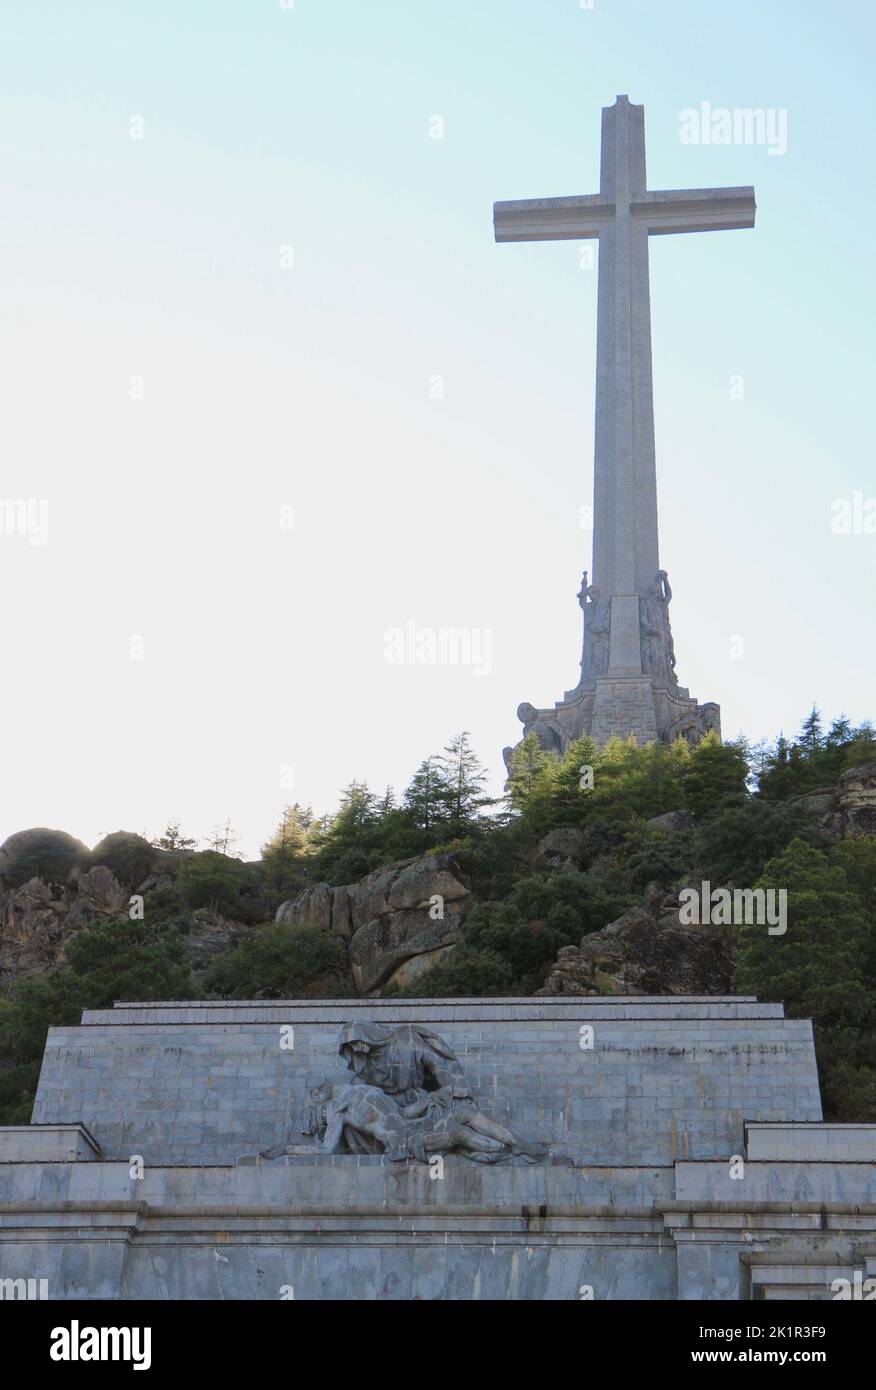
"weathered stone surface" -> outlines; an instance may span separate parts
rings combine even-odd
[[[391,910],[408,909],[427,904],[432,897],[439,896],[447,902],[467,897],[470,889],[461,881],[459,865],[452,855],[424,855],[402,867],[394,877],[388,892],[388,905]]]
[[[422,953],[407,960],[392,973],[386,981],[384,987],[387,994],[395,990],[406,993],[412,989],[420,977],[433,966],[439,964],[453,949],[453,942],[430,951]]]
[[[225,918],[219,913],[207,908],[199,908],[192,913],[188,933],[185,938],[192,971],[196,978],[204,979],[216,957],[226,950],[240,945],[252,938],[257,929],[254,925],[247,925]]]
[[[436,1154],[460,1153],[479,1162],[491,1163],[518,1158],[532,1163],[544,1157],[544,1146],[522,1138],[480,1110],[461,1062],[448,1043],[435,1032],[406,1022],[394,1026],[354,1019],[340,1033],[338,1050],[351,1074],[341,1082],[328,1081],[309,1089],[303,1133],[316,1137],[318,1154],[383,1154],[393,1162],[432,1162]],[[300,1152],[300,1145],[289,1144],[266,1151],[264,1156],[272,1159]]]
[[[346,886],[333,888],[331,910],[331,930],[348,939],[352,934],[352,906],[349,891]]]
[[[657,995],[723,994],[732,984],[732,965],[728,932],[717,926],[689,926],[680,924],[677,892],[661,895],[649,890],[644,907],[630,909],[602,930],[585,936],[579,945],[562,948],[545,984],[537,993],[542,996],[610,994]]]
[[[98,918],[117,915],[128,907],[130,895],[118,882],[110,869],[102,865],[98,865],[85,872],[74,870],[73,875],[77,896],[67,916],[65,924],[68,931],[85,925]]]
[[[876,762],[848,769],[840,775],[836,786],[817,788],[790,798],[788,804],[821,815],[821,826],[828,834],[840,838],[845,836],[876,835]]]
[[[836,789],[832,787],[812,790],[798,795],[788,797],[788,805],[817,814],[825,814],[834,810],[836,799]]]
[[[837,792],[837,809],[843,821],[843,833],[850,835],[876,835],[876,763],[869,763],[848,770],[840,776]]]
[[[719,1160],[739,1150],[742,1120],[821,1119],[811,1026],[803,1020],[783,1020],[781,1005],[694,996],[675,999],[358,1000],[146,1003],[86,1012],[82,1026],[50,1030],[34,1115],[37,1123],[85,1123],[108,1160],[126,1161],[131,1153],[149,1154],[149,1164],[232,1163],[242,1155],[302,1141],[310,1087],[350,1078],[338,1051],[338,1030],[349,1022],[414,1025],[436,1032],[460,1059],[478,1106],[503,1125],[549,1143],[556,1153],[588,1164],[665,1164],[680,1158]],[[578,1044],[581,1023],[593,1023],[597,1044],[589,1055]],[[278,1048],[279,1025],[295,1026],[295,1050]],[[443,1184],[433,1183],[434,1201],[446,1207]]]
[[[8,894],[0,927],[0,977],[5,985],[11,977],[28,970],[50,968],[58,964],[62,957],[65,932],[64,926],[68,908],[65,898],[53,895],[51,888],[38,878],[34,878]]]
[[[598,1299],[748,1299],[752,1287],[824,1297],[836,1275],[875,1274],[876,1126],[822,1125],[811,1024],[784,1018],[781,1006],[732,997],[586,999],[142,1003],[86,1012],[81,1027],[50,1030],[32,1129],[0,1129],[0,1236],[4,1278],[48,1279],[50,1298],[274,1299],[291,1286],[296,1300],[581,1300],[583,1281]],[[414,1163],[380,1154],[320,1151],[311,1118],[318,1098],[369,1138],[372,1117],[362,1113],[369,1087],[406,1097],[426,1050],[403,1037],[415,1033],[434,1050],[446,1045],[464,1070],[474,1109],[498,1126],[545,1143],[551,1151],[537,1164],[484,1165],[453,1151],[435,1182],[431,1133]],[[338,1030],[349,1023],[349,1040],[392,1034],[403,1044],[352,1087],[338,1050]],[[130,1154],[150,1155],[132,1205]],[[729,1154],[745,1156],[745,1184],[728,1178]],[[278,1027],[295,1028],[295,1050],[277,1047]],[[279,1228],[297,1232],[294,1242],[276,1242]],[[338,1087],[354,1091],[348,1113]],[[71,1226],[75,1225],[77,1259],[70,1260]],[[155,1229],[161,1233],[161,1260],[155,1259]]]
[[[559,827],[548,833],[539,844],[535,856],[547,867],[559,872],[580,871],[586,867],[589,859],[588,840],[585,832],[578,827]]]
[[[281,904],[277,911],[275,920],[292,926],[315,927],[321,930],[330,930],[332,923],[332,898],[333,890],[329,884],[319,883],[308,889],[296,899]]]
[[[373,919],[386,914],[389,910],[388,895],[394,880],[401,867],[397,863],[377,870],[368,875],[356,884],[346,885],[350,903],[352,928],[354,932]]]
[[[457,940],[464,915],[460,912],[458,903],[446,903],[443,918],[432,919],[427,909],[413,909],[408,911],[388,912],[359,928],[350,942],[350,961],[356,986],[362,994],[370,993],[386,982],[397,968],[413,957],[434,953],[437,948],[450,945]]]
[[[73,869],[70,882],[64,890],[35,877],[16,889],[6,891],[5,900],[0,907],[0,977],[6,985],[15,977],[30,971],[56,968],[64,963],[66,943],[70,936],[93,921],[115,917],[126,910],[130,897],[104,865],[85,871]]]
[[[455,942],[473,900],[455,857],[448,854],[430,854],[383,866],[355,884],[333,887],[317,883],[295,900],[281,904],[275,920],[292,925],[307,925],[336,932],[350,941],[350,958],[357,989],[366,994],[391,981],[401,988],[423,970],[408,967],[403,975],[397,975],[399,969],[422,955],[431,964]]]

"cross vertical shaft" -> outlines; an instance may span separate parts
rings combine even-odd
[[[604,597],[630,598],[647,593],[659,568],[650,325],[650,309],[647,225],[634,217],[632,207],[646,195],[644,110],[622,97],[602,113],[601,198],[613,205],[614,215],[600,236],[597,338],[596,417],[594,464],[594,585]],[[640,656],[617,630],[609,652],[612,666],[621,661],[624,669],[641,670]],[[626,606],[632,620],[634,604],[617,604],[615,616]]]

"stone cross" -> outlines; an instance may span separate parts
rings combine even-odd
[[[654,588],[659,568],[650,316],[648,238],[652,235],[752,227],[756,216],[753,187],[651,192],[646,187],[644,107],[631,104],[625,95],[603,110],[600,193],[593,195],[504,202],[494,204],[495,235],[497,242],[599,238],[593,564],[592,588],[607,606],[605,623],[609,628],[607,663],[600,668],[603,675],[628,678],[643,673],[640,604]]]
[[[648,238],[676,232],[711,232],[726,228],[755,227],[755,201],[753,188],[676,189],[652,194],[645,184],[645,108],[621,96],[602,112],[602,163],[599,192],[581,197],[548,197],[494,205],[495,236],[499,243],[599,238],[599,293],[597,317],[597,429],[594,462],[594,586],[605,598],[645,596],[659,569],[651,346],[651,305],[648,282]],[[621,651],[625,665],[639,666],[633,652]]]

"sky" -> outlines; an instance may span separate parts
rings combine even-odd
[[[492,201],[598,191],[600,110],[622,92],[645,106],[649,188],[755,185],[757,229],[651,239],[651,288],[661,562],[669,572],[679,680],[699,699],[720,702],[725,736],[792,734],[812,704],[858,722],[876,716],[872,437],[874,10],[866,3],[669,0],[285,0],[44,0],[0,10],[0,440],[0,573],[3,649],[0,838],[35,824],[64,829],[90,844],[116,828],[158,834],[171,816],[198,839],[230,816],[243,854],[254,857],[290,800],[330,812],[351,778],[401,791],[420,762],[465,728],[500,790],[503,747],[519,738],[518,703],[550,706],[578,681],[581,571],[590,564],[597,270],[575,242],[495,246]],[[684,143],[682,112],[759,108],[787,121],[787,145]],[[417,664],[403,634],[464,631],[471,649],[467,663]]]

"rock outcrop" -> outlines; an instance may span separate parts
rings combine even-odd
[[[346,888],[333,888],[325,883],[318,883],[303,893],[296,899],[282,903],[274,916],[277,922],[299,927],[314,927],[321,930],[333,930],[333,903],[335,894],[346,894]]]
[[[4,904],[0,929],[0,978],[4,979],[31,970],[46,969],[61,963],[66,932],[65,927],[68,905],[65,899],[53,896],[52,889],[39,878],[35,877],[8,893]]]
[[[128,921],[131,893],[147,894],[153,889],[172,886],[187,853],[162,851],[139,836],[120,831],[104,838],[93,852],[66,833],[39,828],[15,833],[0,848],[0,991],[7,991],[20,976],[59,969],[66,964],[66,945],[75,934],[99,921]],[[195,976],[204,975],[217,953],[246,939],[254,929],[203,908],[193,912],[181,904],[178,918],[186,931],[185,938]],[[23,877],[36,864],[40,872]],[[103,864],[96,856],[104,854],[109,862]]]
[[[625,995],[663,995],[720,994],[732,992],[732,965],[728,931],[715,925],[685,926],[679,920],[679,891],[665,893],[652,887],[647,891],[643,907],[632,908],[602,930],[584,936],[579,945],[562,948],[545,984],[537,993],[543,996],[612,994]]]
[[[73,868],[67,886],[59,887],[35,876],[16,888],[6,891],[0,910],[0,979],[5,986],[17,976],[30,971],[56,968],[65,962],[65,943],[76,931],[102,918],[109,919],[125,912],[130,898],[106,866],[96,866],[86,871]]]
[[[66,917],[65,926],[68,930],[74,930],[102,917],[113,917],[126,910],[129,904],[129,893],[119,883],[109,868],[103,865],[97,865],[85,872],[73,870],[76,897]]]
[[[848,770],[841,774],[836,793],[836,809],[834,813],[836,833],[846,836],[876,835],[876,763],[869,763]]]
[[[350,961],[356,986],[363,995],[381,988],[408,988],[417,975],[439,960],[455,942],[474,900],[453,855],[433,854],[402,861],[376,870],[356,884],[335,887],[325,884],[314,885],[297,899],[281,905],[276,914],[276,921],[338,933],[349,940]]]
[[[219,913],[209,908],[197,908],[191,914],[189,928],[185,939],[191,970],[196,979],[205,980],[215,959],[229,948],[236,947],[253,938],[258,928],[251,924],[244,924],[224,917]]]
[[[543,866],[558,872],[579,872],[587,867],[589,856],[587,834],[579,827],[559,827],[549,832],[540,842],[536,852],[536,860]]]

